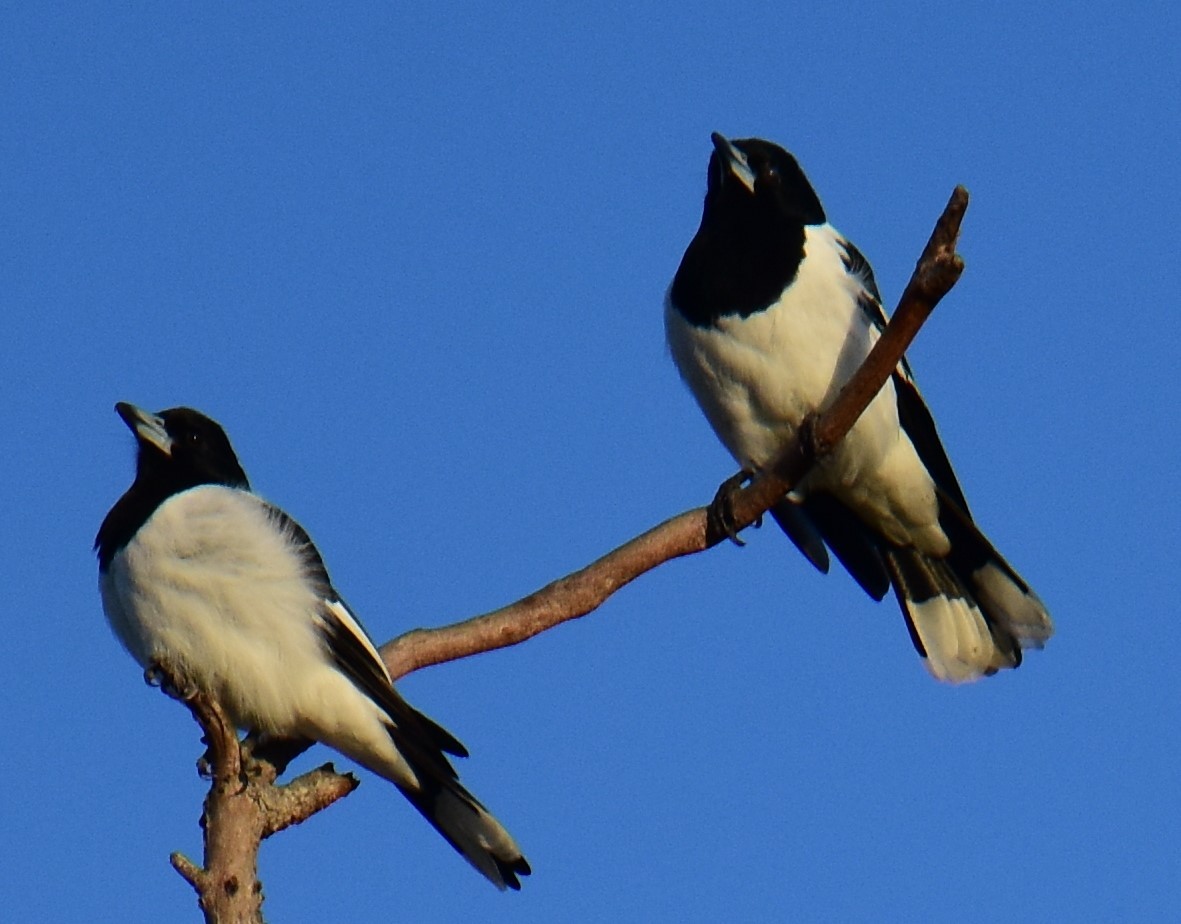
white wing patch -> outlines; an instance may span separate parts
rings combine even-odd
[[[392,687],[392,681],[381,657],[370,637],[342,600],[324,600],[324,610],[342,627],[347,630],[350,634],[372,660],[374,666]]]

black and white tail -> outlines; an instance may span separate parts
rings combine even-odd
[[[509,832],[456,780],[441,780],[436,778],[417,790],[400,784],[396,784],[409,801],[470,864],[500,889],[520,889],[519,876],[529,875],[532,870]]]
[[[1054,629],[1046,608],[1019,575],[1012,569],[954,500],[940,494],[940,525],[952,544],[948,556],[936,559],[915,549],[884,546],[882,551],[890,578],[916,648],[935,678],[952,683],[971,681],[1021,664],[1023,648],[1041,648]]]
[[[894,545],[828,493],[817,492],[801,500],[786,499],[772,508],[773,518],[820,572],[829,571],[829,549],[873,600],[881,600],[892,586],[898,599],[914,645],[930,672],[940,681],[962,683],[1020,665],[1024,648],[1041,648],[1054,629],[1045,606],[973,523],[956,484],[954,492],[938,487],[939,523],[951,546],[948,556],[935,558],[912,547]]]
[[[531,870],[518,845],[501,823],[462,785],[447,755],[466,757],[469,753],[456,738],[432,720],[409,705],[389,686],[384,701],[391,717],[385,726],[394,749],[385,761],[375,760],[373,749],[363,752],[334,744],[341,751],[390,781],[459,854],[499,889],[521,889],[519,877],[529,875]]]

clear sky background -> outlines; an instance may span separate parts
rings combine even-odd
[[[644,577],[590,617],[517,648],[419,672],[400,689],[470,747],[461,775],[516,835],[536,871],[520,894],[500,895],[466,866],[389,785],[369,776],[346,802],[263,846],[262,873],[271,921],[1170,920],[1179,906],[1178,427],[1179,14],[1175,3],[826,4],[528,4],[506,13],[482,4],[10,4],[0,19],[0,269],[3,321],[0,565],[9,594],[0,714],[6,782],[0,802],[0,896],[11,921],[197,921],[193,894],[166,863],[172,849],[199,856],[198,730],[184,710],[144,684],[101,616],[91,542],[102,517],[133,477],[133,443],[112,404],[193,405],[224,423],[257,490],[299,518],[320,545],[336,583],[379,641],[511,602],[680,510],[705,503],[734,468],[679,381],[663,343],[661,298],[699,219],[712,131],[774,139],[796,153],[834,223],[867,254],[892,305],[955,183],[973,193],[961,242],[968,269],[909,353],[979,522],[1050,606],[1059,634],[1019,670],[960,690],[937,685],[920,666],[894,602],[871,603],[844,573],[820,577],[773,527]]]

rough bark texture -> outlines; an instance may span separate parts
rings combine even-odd
[[[263,894],[257,871],[258,850],[262,840],[289,826],[300,823],[355,789],[359,782],[350,774],[338,774],[328,763],[284,785],[276,785],[277,764],[250,756],[250,748],[239,742],[236,730],[220,706],[211,698],[201,692],[186,692],[185,680],[169,665],[161,664],[151,673],[163,679],[163,689],[186,705],[203,730],[208,749],[198,765],[211,776],[211,786],[205,800],[201,823],[204,834],[203,866],[176,852],[169,857],[174,868],[196,890],[200,907],[208,924],[261,924]]]
[[[202,819],[205,846],[203,867],[178,853],[171,856],[173,866],[195,888],[206,922],[262,922],[262,887],[257,877],[257,853],[263,838],[304,820],[354,790],[358,781],[326,764],[281,787],[274,782],[289,760],[308,746],[308,742],[239,742],[236,732],[219,706],[203,694],[178,694],[184,680],[160,664],[166,690],[186,704],[205,732],[212,780]],[[559,624],[589,614],[622,587],[664,562],[708,549],[726,537],[711,524],[705,507],[691,510],[663,522],[583,568],[553,582],[511,605],[447,627],[412,630],[381,647],[381,654],[394,679],[427,666],[517,644]],[[891,374],[931,311],[958,280],[964,266],[955,248],[969,196],[963,187],[957,187],[937,224],[885,332],[865,362],[827,410],[809,421],[773,467],[732,495],[733,527],[743,529],[756,521],[842,439]]]

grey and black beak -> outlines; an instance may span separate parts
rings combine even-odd
[[[754,194],[755,182],[755,175],[749,164],[747,156],[720,133],[715,132],[710,135],[715,149],[723,167],[727,168],[730,175],[739,181],[750,193]],[[724,174],[720,179],[725,180]]]
[[[173,442],[165,427],[163,419],[126,402],[118,402],[114,408],[121,418],[134,433],[138,442],[154,447],[166,456],[171,456]]]

